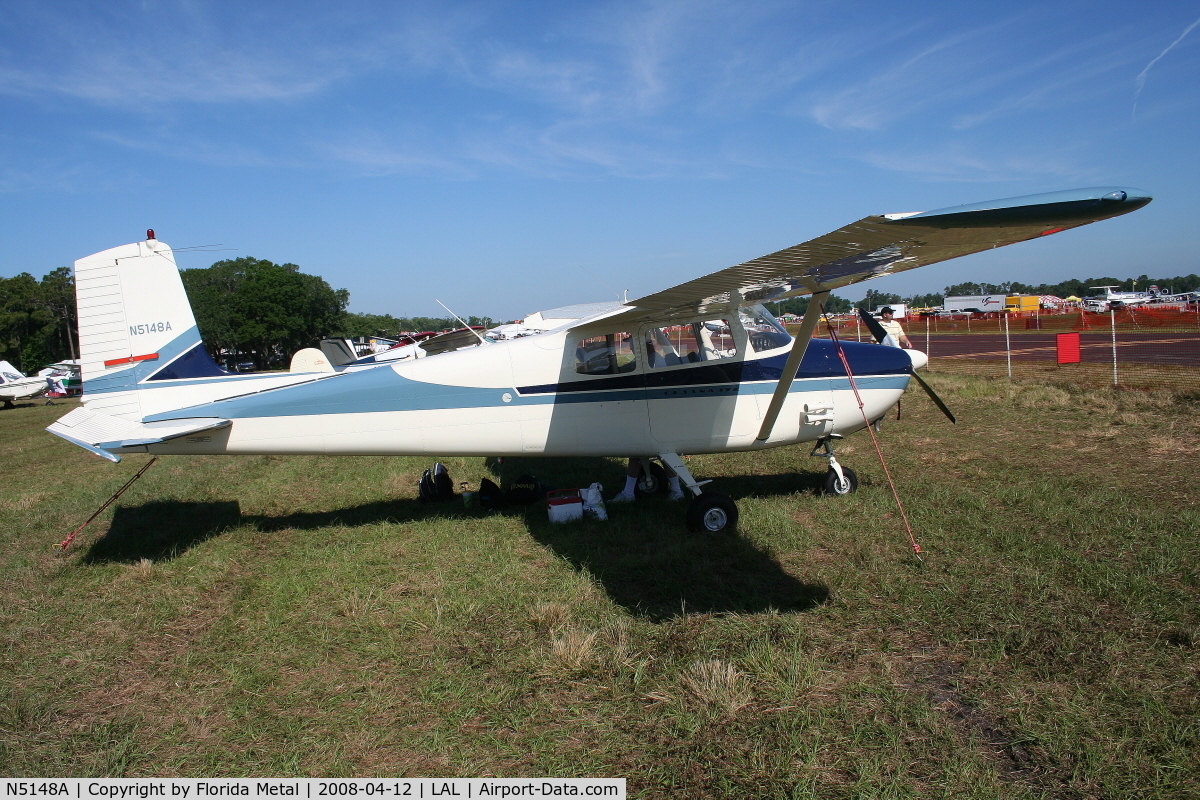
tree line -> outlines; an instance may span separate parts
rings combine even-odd
[[[1117,291],[1144,291],[1153,285],[1169,293],[1184,293],[1200,289],[1200,274],[1165,278],[1151,278],[1145,275],[1134,278],[1119,279],[1111,277],[1102,277],[1084,280],[1071,279],[1055,284],[1027,284],[1019,282],[988,283],[966,282],[945,287],[942,293],[916,294],[908,296],[868,289],[864,298],[855,304],[831,294],[825,304],[829,313],[843,313],[854,308],[870,310],[886,305],[903,303],[912,308],[942,307],[947,296],[965,296],[999,294],[1049,295],[1063,298],[1071,296],[1084,297],[1098,294],[1096,286],[1115,286]],[[807,309],[809,297],[801,297],[768,304],[776,314],[786,313],[803,314]]]
[[[203,339],[213,359],[230,364],[251,360],[257,369],[286,365],[297,349],[316,346],[323,337],[353,338],[379,336],[393,339],[403,333],[461,327],[453,318],[408,318],[348,312],[349,291],[332,288],[323,278],[301,272],[297,264],[279,264],[251,257],[220,261],[208,267],[180,271]],[[488,318],[469,317],[468,325],[491,325]]]
[[[396,318],[390,315],[381,315],[347,312],[342,325],[336,335],[348,338],[371,337],[398,338],[401,334],[461,328],[461,324],[455,318],[425,317],[421,316]],[[490,317],[468,316],[462,320],[471,326],[493,327],[496,323]]]
[[[27,272],[8,278],[0,278],[0,359],[8,361],[23,372],[32,373],[51,363],[74,357],[78,351],[76,332],[76,307],[73,275],[68,267],[61,267],[44,276],[40,281]]]
[[[1077,296],[1082,298],[1096,293],[1095,286],[1115,286],[1117,291],[1144,291],[1152,285],[1170,293],[1181,293],[1193,291],[1200,288],[1200,275],[1193,274],[1168,278],[1151,278],[1144,274],[1136,278],[1119,279],[1112,277],[1102,277],[1085,280],[1073,279],[1054,284],[1042,284],[1034,285],[1017,282],[1007,282],[998,284],[980,283],[961,283],[943,289],[948,296],[999,294],[1051,295],[1060,297]]]
[[[247,257],[216,262],[208,268],[183,269],[180,273],[206,347],[215,360],[226,366],[250,360],[259,369],[286,364],[297,349],[316,346],[325,336],[354,338],[376,336],[395,338],[402,332],[433,331],[461,327],[453,318],[421,317],[408,318],[348,312],[349,291],[332,287],[321,277],[304,273],[296,264],[278,264],[262,259]],[[78,356],[76,296],[72,269],[62,266],[39,280],[27,272],[0,280],[0,358],[30,374],[51,363]],[[471,316],[464,319],[470,325],[492,326],[491,318]]]

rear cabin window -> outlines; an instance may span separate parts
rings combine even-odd
[[[689,363],[700,363],[736,357],[737,347],[726,320],[716,320],[698,321],[675,326],[651,328],[646,333],[645,345],[648,365],[653,369]]]
[[[607,375],[634,371],[636,367],[636,359],[632,344],[632,336],[628,333],[614,333],[582,339],[576,344],[575,373],[587,375]]]

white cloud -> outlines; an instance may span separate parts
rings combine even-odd
[[[1136,89],[1134,97],[1132,114],[1136,117],[1137,106],[1137,102],[1144,87],[1151,68],[1160,60],[1179,44],[1195,28],[1200,24],[1200,18],[1193,22],[1169,45],[1145,66],[1135,79]]]
[[[857,157],[862,161],[880,169],[913,175],[924,180],[962,182],[1004,182],[1049,177],[1085,181],[1094,179],[1087,170],[1075,163],[1077,158],[1071,152],[1055,152],[1036,154],[1008,154],[991,152],[982,156],[969,144],[953,143],[936,150],[914,150],[872,151]]]
[[[419,174],[465,180],[495,171],[554,178],[695,176],[722,177],[751,170],[828,172],[831,151],[889,169],[949,180],[1000,180],[997,175],[1044,173],[1053,162],[975,161],[963,152],[922,163],[904,144],[937,141],[937,130],[957,129],[983,152],[987,123],[1031,110],[1075,103],[1104,91],[1106,73],[1128,63],[1128,50],[1112,46],[1116,32],[1061,40],[1043,26],[1021,25],[1041,11],[968,27],[927,13],[885,13],[824,2],[701,0],[602,0],[579,4],[409,2],[395,5],[349,0],[336,7],[297,0],[292,4],[147,0],[142,8],[121,0],[77,6],[9,0],[20,12],[0,22],[0,94],[17,103],[79,112],[81,133],[124,147],[202,163],[343,170],[353,174]]]
[[[925,28],[914,28],[894,38],[888,47],[898,51],[891,64],[863,79],[817,97],[809,107],[812,118],[830,130],[885,131],[902,124],[918,123],[933,128],[949,126],[963,130],[998,118],[1035,109],[1081,105],[1112,89],[1112,83],[1103,79],[1129,62],[1135,49],[1123,31],[1106,30],[1089,36],[1071,37],[1031,25],[1037,15],[1027,11],[1016,16],[954,33],[927,43]]]
[[[890,65],[866,79],[813,101],[810,114],[820,124],[831,129],[880,130],[931,105],[944,102],[951,97],[960,96],[965,92],[964,81],[979,70],[980,62],[986,57],[977,42],[988,38],[997,26],[961,32],[926,44],[920,42],[916,51],[893,60]],[[891,33],[890,49],[900,50],[905,40],[920,33],[920,27]],[[873,53],[880,53],[882,41],[872,42]]]

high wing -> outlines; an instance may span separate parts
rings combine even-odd
[[[869,216],[825,235],[628,302],[623,310],[606,319],[632,323],[704,314],[713,309],[772,301],[788,297],[833,290],[847,285],[1050,234],[1135,211],[1151,201],[1149,194],[1133,188],[1097,187],[1017,197],[923,212]]]

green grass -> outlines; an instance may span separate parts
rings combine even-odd
[[[63,554],[52,549],[148,460],[140,455],[109,465],[41,430],[70,407],[27,404],[0,414],[0,452],[5,452],[0,536],[0,773],[13,776],[164,775],[618,776],[640,797],[1027,798],[1200,798],[1200,465],[1195,398],[943,375],[931,376],[961,419],[951,427],[920,393],[910,393],[879,437],[925,559],[914,558],[869,438],[858,433],[838,450],[864,484],[856,495],[833,500],[816,495],[824,467],[802,447],[688,459],[693,471],[736,499],[743,514],[738,534],[714,538],[684,533],[681,507],[659,499],[609,508],[611,521],[552,525],[539,507],[498,512],[417,503],[416,482],[430,458],[164,457]],[[448,460],[455,482],[530,472],[559,487],[622,483],[623,463],[616,459]]]

